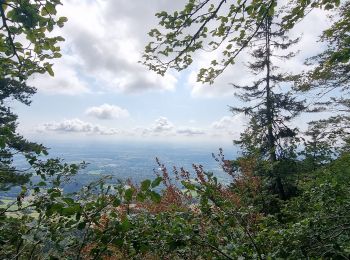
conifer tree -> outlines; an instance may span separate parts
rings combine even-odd
[[[241,136],[241,140],[237,141],[248,155],[252,153],[251,148],[258,152],[258,156],[269,161],[270,165],[268,170],[268,174],[272,179],[280,198],[285,199],[287,196],[283,186],[282,173],[278,170],[279,164],[283,161],[292,159],[295,155],[294,151],[296,138],[298,132],[297,128],[289,127],[288,123],[297,116],[305,109],[303,100],[298,100],[293,95],[288,84],[290,85],[288,74],[281,72],[275,64],[279,60],[286,62],[295,55],[292,52],[285,54],[284,53],[290,46],[298,42],[298,39],[291,40],[286,36],[287,32],[281,25],[276,14],[270,12],[264,19],[263,23],[248,46],[251,50],[252,61],[248,63],[248,67],[251,73],[259,78],[251,85],[247,86],[232,85],[239,91],[236,95],[244,102],[245,107],[232,107],[231,111],[244,113],[250,118],[249,131],[245,131]]]
[[[32,157],[41,154],[41,153],[46,154],[46,150],[42,145],[28,141],[16,132],[17,124],[17,116],[10,108],[8,104],[14,101],[18,101],[26,105],[30,104],[30,96],[35,93],[35,88],[27,86],[24,82],[8,78],[2,78],[0,81],[0,139],[0,190],[7,190],[13,186],[26,183],[29,179],[30,175],[25,170],[16,168],[13,164],[13,157],[21,155],[28,157]]]

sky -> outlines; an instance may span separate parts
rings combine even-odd
[[[245,129],[246,119],[243,115],[233,115],[228,107],[237,104],[231,83],[247,84],[252,79],[243,63],[249,61],[249,55],[242,54],[237,64],[231,67],[211,85],[204,85],[196,82],[196,73],[215,57],[215,53],[199,53],[195,55],[194,62],[187,70],[180,72],[170,71],[163,77],[149,70],[139,62],[142,58],[142,51],[150,39],[147,34],[149,30],[157,25],[156,12],[163,10],[169,11],[179,9],[188,1],[182,0],[171,1],[167,0],[62,0],[63,5],[58,8],[58,15],[67,17],[68,21],[64,27],[54,31],[54,34],[61,35],[67,40],[61,45],[63,57],[54,61],[55,78],[48,75],[34,75],[28,83],[39,90],[34,96],[30,107],[14,103],[15,110],[19,116],[19,130],[24,136],[39,139],[76,140],[135,140],[197,142],[231,142]],[[304,68],[304,59],[320,52],[324,46],[316,41],[322,30],[331,25],[322,11],[313,11],[291,32],[291,36],[302,36],[302,40],[293,48],[302,50],[294,59],[282,64],[287,71],[298,72]],[[298,118],[295,123],[299,125],[305,125],[307,118]]]

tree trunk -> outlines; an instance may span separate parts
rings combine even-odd
[[[269,152],[269,159],[272,165],[271,174],[275,180],[278,192],[280,198],[284,200],[286,198],[282,181],[278,173],[275,172],[274,167],[277,160],[276,151],[276,146],[275,139],[273,131],[273,121],[274,115],[273,100],[271,88],[270,75],[271,69],[270,62],[271,52],[270,48],[271,24],[271,19],[268,15],[265,19],[266,19],[266,50],[266,106],[267,128],[268,131],[267,136]]]

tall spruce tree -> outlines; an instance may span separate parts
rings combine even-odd
[[[233,85],[239,92],[235,94],[246,104],[242,107],[232,107],[231,111],[244,113],[250,118],[250,122],[248,126],[248,130],[243,133],[240,140],[236,142],[241,146],[247,155],[257,154],[261,159],[267,159],[270,163],[268,171],[268,176],[272,178],[272,183],[281,199],[285,199],[287,195],[283,185],[283,171],[285,175],[285,169],[279,170],[281,164],[291,160],[295,155],[294,150],[296,137],[298,132],[297,128],[289,127],[288,123],[302,112],[305,108],[303,100],[298,100],[290,90],[290,78],[288,74],[281,72],[275,62],[282,59],[285,63],[295,55],[291,52],[284,54],[289,47],[298,42],[298,39],[290,40],[286,34],[288,31],[283,28],[278,20],[278,15],[270,11],[264,19],[264,21],[248,46],[251,50],[252,61],[248,63],[248,67],[251,73],[259,78],[252,85],[246,86]]]

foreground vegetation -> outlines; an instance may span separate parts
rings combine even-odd
[[[252,259],[348,259],[350,252],[350,153],[344,153],[338,158],[327,164],[310,171],[297,171],[309,167],[306,161],[294,162],[296,170],[288,184],[293,187],[293,196],[284,201],[272,193],[270,183],[265,177],[255,175],[255,166],[256,162],[254,158],[241,158],[236,163],[236,171],[232,171],[226,160],[222,162],[226,172],[232,176],[232,183],[228,185],[220,184],[212,174],[204,172],[200,166],[195,166],[195,172],[191,174],[183,169],[174,172],[175,179],[171,180],[167,169],[162,165],[159,177],[152,181],[146,180],[139,185],[128,184],[104,185],[102,181],[92,184],[76,194],[63,194],[59,187],[60,183],[59,178],[72,176],[70,172],[59,174],[53,178],[49,188],[36,186],[30,198],[21,207],[20,200],[17,208],[2,209],[0,240],[2,244],[0,254],[3,259],[181,259],[235,259],[239,258]],[[180,184],[185,187],[180,189]]]
[[[17,118],[8,105],[8,100],[16,100],[28,105],[36,90],[25,83],[33,73],[53,73],[51,59],[61,57],[58,42],[64,38],[51,36],[54,26],[62,27],[67,18],[56,16],[56,7],[61,2],[57,0],[35,1],[21,1],[9,0],[0,2],[1,21],[0,48],[1,119],[0,132],[0,189],[5,190],[18,185],[22,190],[15,201],[9,201],[0,207],[0,259],[350,259],[350,159],[349,118],[350,48],[349,34],[350,22],[350,1],[291,1],[287,7],[281,8],[281,2],[276,0],[262,1],[189,1],[182,11],[171,14],[159,12],[160,26],[149,33],[155,39],[145,48],[144,63],[151,69],[163,74],[169,68],[180,70],[187,68],[192,62],[192,54],[209,45],[221,58],[211,62],[212,67],[200,69],[198,81],[213,83],[234,61],[243,49],[251,54],[251,62],[247,65],[257,79],[249,86],[239,86],[233,83],[244,106],[232,106],[233,113],[243,113],[250,119],[247,129],[235,143],[241,147],[242,155],[235,160],[227,160],[221,150],[214,157],[231,179],[230,183],[220,183],[214,175],[196,164],[191,171],[173,168],[171,172],[157,159],[160,171],[154,180],[145,180],[137,185],[129,181],[111,184],[104,178],[72,194],[65,193],[62,188],[85,164],[68,164],[59,159],[42,159],[41,155],[47,155],[46,148],[39,144],[29,142],[16,132]],[[299,40],[287,38],[289,30],[312,9],[321,8],[335,12],[334,25],[323,33],[321,40],[328,46],[323,53],[309,59],[310,70],[298,75],[292,75],[278,70],[276,59],[288,60],[295,54],[283,52]],[[302,113],[321,112],[334,111],[331,117],[309,122],[309,129],[303,132],[292,125],[293,119]],[[23,155],[28,162],[29,170],[22,171],[13,166],[13,155]],[[303,94],[323,96],[321,100],[312,103],[304,98]],[[30,181],[31,174],[39,175],[42,181],[35,183]]]

